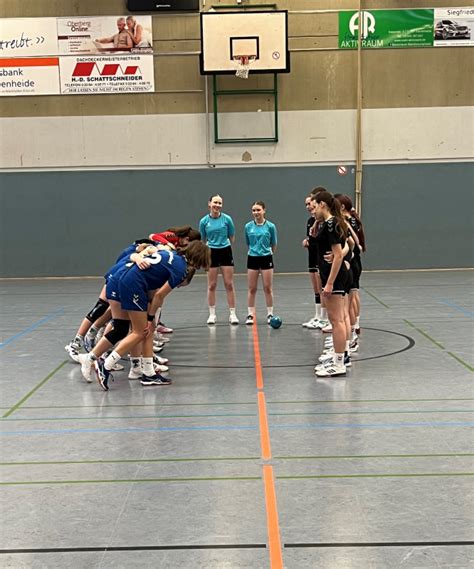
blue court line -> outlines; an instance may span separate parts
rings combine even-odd
[[[452,302],[443,299],[439,301],[439,302],[448,306],[455,309],[456,310],[471,318],[474,318],[474,312],[466,309]]]
[[[257,426],[228,426],[206,426],[184,427],[141,427],[93,429],[63,429],[6,431],[0,432],[0,436],[17,436],[22,435],[26,436],[39,435],[105,433],[162,432],[207,431],[221,431],[258,430]],[[438,422],[410,423],[354,424],[307,424],[301,425],[297,424],[277,425],[270,426],[270,429],[282,429],[292,430],[315,429],[346,429],[350,428],[354,429],[367,428],[390,428],[395,429],[409,427],[474,427],[474,421],[468,422]]]
[[[39,320],[23,331],[16,334],[5,341],[0,343],[0,349],[7,345],[13,342],[19,338],[27,334],[33,330],[37,328],[46,322],[51,320],[64,313],[64,308],[62,307],[49,315]]]

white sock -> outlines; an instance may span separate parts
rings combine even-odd
[[[329,319],[327,317],[327,309],[325,307],[321,307],[321,319],[325,320]]]
[[[122,356],[115,351],[112,351],[110,355],[105,359],[104,366],[106,370],[111,371],[115,365],[115,364],[119,362]]]
[[[335,353],[334,356],[334,361],[335,365],[340,366],[344,365],[344,353]]]
[[[84,336],[77,333],[73,341],[75,343],[81,344],[82,345],[84,340]]]
[[[321,319],[321,305],[319,304],[315,304],[315,314],[314,319],[317,320]]]
[[[130,357],[131,368],[136,370],[141,369],[141,357],[137,357],[131,356]]]
[[[155,373],[153,365],[153,357],[142,357],[142,368],[143,374],[149,376],[153,376]]]
[[[248,315],[253,315],[254,317],[255,313],[255,307],[248,307]]]
[[[236,316],[236,309],[234,308],[229,308],[229,312],[231,316]]]
[[[268,306],[266,307],[267,309],[267,316],[273,315],[273,306]]]
[[[211,316],[215,316],[216,314],[216,309],[215,305],[213,306],[209,306],[209,315]]]
[[[356,328],[360,328],[360,318],[358,315],[356,318]]]
[[[92,352],[89,352],[89,354],[87,356],[88,361],[92,364],[92,363],[98,359],[96,355]]]

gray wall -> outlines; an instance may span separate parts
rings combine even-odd
[[[189,223],[197,226],[200,217],[206,213],[209,194],[220,193],[224,198],[224,210],[233,216],[237,231],[237,242],[235,246],[236,271],[244,272],[246,252],[242,232],[244,223],[250,219],[250,204],[257,199],[267,203],[267,216],[278,225],[280,241],[276,259],[277,272],[305,271],[306,256],[300,245],[307,218],[303,203],[308,191],[316,185],[325,185],[330,191],[351,194],[354,186],[353,173],[341,178],[333,166],[308,167],[261,167],[204,169],[6,173],[0,174],[0,203],[1,277],[101,275],[105,272],[119,251],[135,238],[175,225]],[[473,232],[473,163],[445,163],[406,165],[367,165],[364,170],[363,218],[365,223],[369,249],[364,260],[364,267],[377,269],[474,267]]]

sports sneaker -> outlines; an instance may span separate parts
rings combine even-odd
[[[332,336],[327,338],[326,338],[324,342],[324,346],[327,348],[333,347],[333,340]]]
[[[308,329],[318,329],[319,327],[319,319],[314,318],[306,323],[305,323],[302,325]]]
[[[166,337],[161,333],[155,332],[153,341],[156,343],[163,344],[169,343],[170,342],[170,338]]]
[[[96,338],[95,336],[93,337],[88,334],[86,334],[84,338],[84,342],[83,345],[86,352],[88,352],[92,351],[95,346],[96,342]]]
[[[130,380],[136,380],[141,379],[142,375],[142,370],[141,366],[131,366],[128,376],[129,381]]]
[[[246,319],[245,324],[248,325],[253,325],[254,323],[254,316],[251,314],[249,314]]]
[[[81,372],[84,379],[90,384],[93,380],[93,363],[89,358],[88,354],[79,354],[77,362],[81,364]]]
[[[155,374],[154,376],[147,376],[143,374],[141,378],[140,383],[145,386],[157,385],[160,386],[169,385],[172,383],[171,379],[167,378],[164,377],[159,374]]]
[[[98,383],[104,391],[108,391],[108,383],[109,379],[113,380],[113,377],[110,371],[106,369],[104,364],[105,360],[103,358],[99,358],[99,359],[95,361],[95,369]]]
[[[173,329],[166,326],[161,322],[159,322],[156,328],[156,331],[163,334],[168,334],[173,333]]]
[[[351,366],[352,365],[351,360],[350,354],[348,354],[344,356],[344,364],[346,368]]]
[[[216,315],[214,314],[210,314],[207,320],[207,324],[209,325],[213,325],[216,324]]]
[[[157,373],[161,373],[169,371],[169,367],[165,365],[159,364],[153,364],[155,372]]]
[[[349,346],[349,352],[350,354],[355,353],[357,352],[359,348],[359,344],[357,339],[351,342]]]
[[[332,333],[332,331],[333,329],[331,324],[330,323],[326,326],[321,328],[321,331],[324,333]]]
[[[229,316],[229,323],[232,325],[237,325],[239,324],[239,320],[237,316],[235,314],[231,313]]]
[[[302,327],[306,327],[310,324],[312,324],[316,319],[316,321],[319,320],[315,318],[311,318],[309,321],[302,323]]]
[[[315,371],[316,376],[321,377],[330,377],[341,376],[346,375],[346,366],[342,364],[343,365],[337,365],[334,363],[330,363],[322,368]]]
[[[77,343],[73,341],[72,341],[64,347],[65,350],[73,361],[77,363],[79,361],[78,356],[79,358],[79,352],[81,348],[81,346]]]
[[[115,363],[112,369],[112,371],[123,371],[125,369],[123,365],[119,363]]]
[[[267,317],[267,324],[271,325],[270,324],[270,322],[273,317],[273,314],[268,314]]]
[[[325,363],[334,359],[334,352],[333,350],[329,351],[329,350],[320,356],[319,355],[318,361],[324,364]]]
[[[361,328],[359,327],[355,329],[356,334],[359,335],[360,335],[361,331]]]
[[[153,352],[155,353],[159,353],[163,350],[163,346],[159,346],[155,344],[153,344]]]
[[[318,328],[321,329],[329,325],[329,320],[325,319],[320,319],[318,323]]]
[[[153,358],[153,363],[159,364],[161,365],[165,365],[169,363],[169,359],[154,355]]]

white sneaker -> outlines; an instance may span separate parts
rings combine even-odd
[[[232,325],[237,325],[239,324],[239,320],[237,316],[235,314],[231,313],[229,316],[229,323]]]
[[[142,375],[142,370],[141,366],[132,366],[129,371],[128,378],[130,380],[137,380],[141,379]]]
[[[249,314],[246,319],[245,324],[248,325],[253,325],[254,323],[254,316],[251,314]]]
[[[322,329],[323,328],[329,325],[329,320],[325,319],[320,319],[318,323],[318,328]]]
[[[216,315],[214,314],[210,314],[207,320],[207,324],[209,325],[213,325],[216,324]]]
[[[328,324],[328,325],[320,329],[324,333],[332,333],[333,329],[331,324]]]
[[[89,383],[93,383],[94,371],[94,362],[89,359],[88,354],[79,354],[77,362],[81,364],[81,372],[84,379]]]
[[[78,356],[79,358],[79,352],[81,348],[78,344],[73,341],[68,344],[64,348],[67,353],[72,360],[77,363],[77,362],[79,362]]]
[[[156,340],[158,344],[165,344],[170,342],[170,338],[163,335],[164,334],[158,333],[158,336]]]
[[[169,367],[165,365],[159,364],[153,364],[154,366],[155,372],[160,373],[166,372],[169,371]]]
[[[115,363],[111,371],[121,371],[125,369],[123,365],[117,362],[118,363]]]
[[[308,325],[314,323],[312,322],[319,320],[315,318],[312,318],[306,322],[302,323],[302,327],[308,327]]]
[[[168,364],[169,360],[170,359],[158,356],[154,356],[154,363],[157,363],[161,365],[165,365]]]
[[[329,348],[333,347],[333,341],[332,337],[328,338],[327,338],[324,343],[325,348]]]
[[[153,347],[153,352],[155,353],[159,353],[163,350],[163,346],[159,346],[154,344]]]
[[[302,325],[308,329],[318,329],[319,327],[319,319],[314,318],[309,321]]]
[[[328,351],[319,356],[318,361],[324,364],[325,363],[332,361],[333,361],[334,357],[334,351],[332,350],[333,351]]]
[[[341,376],[346,375],[346,367],[344,364],[338,365],[332,363],[327,365],[322,368],[315,371],[316,376],[321,377],[328,377]]]

